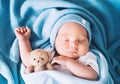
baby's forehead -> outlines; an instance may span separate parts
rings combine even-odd
[[[85,27],[80,24],[76,22],[67,22],[65,23],[61,26],[60,27],[58,33],[61,29],[62,30],[69,32],[71,30],[75,31],[74,30],[82,31],[86,33],[87,32],[86,28],[83,28]],[[71,33],[72,33],[72,32],[71,31]]]
[[[72,26],[70,25],[75,26],[82,26],[82,25],[76,22],[71,22],[73,21],[69,22],[65,22],[62,26],[66,25],[67,26]]]

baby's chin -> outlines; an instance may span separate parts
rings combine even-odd
[[[79,57],[79,56],[75,54],[76,55],[72,54],[69,54],[64,56],[75,59]]]

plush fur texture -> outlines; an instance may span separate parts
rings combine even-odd
[[[54,67],[50,64],[49,59],[51,55],[51,53],[42,49],[36,49],[32,51],[28,54],[28,59],[30,63],[32,66],[26,67],[26,73],[37,72],[35,71],[49,70],[54,70]]]

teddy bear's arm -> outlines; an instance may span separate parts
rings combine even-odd
[[[35,66],[34,70],[35,72],[45,70],[45,66]]]
[[[28,67],[26,67],[26,71],[25,72],[26,74],[30,73],[34,71],[34,67],[30,66]]]
[[[47,63],[46,66],[47,69],[50,70],[54,70],[54,67],[49,63]]]

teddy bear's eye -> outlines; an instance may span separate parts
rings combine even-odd
[[[36,58],[33,59],[36,60]]]
[[[44,60],[44,58],[41,58],[41,60]]]

